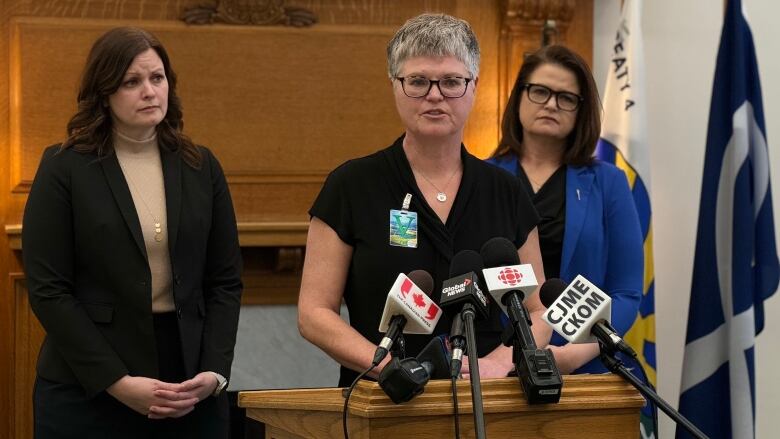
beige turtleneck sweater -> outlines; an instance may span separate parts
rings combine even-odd
[[[145,243],[152,280],[152,311],[156,313],[173,311],[175,307],[172,291],[171,278],[171,266],[168,245],[168,230],[164,184],[160,154],[156,136],[140,141],[114,131],[113,139],[115,151],[129,188],[136,209]]]

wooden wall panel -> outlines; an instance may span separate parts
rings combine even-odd
[[[281,180],[297,194],[297,185],[310,185],[313,176],[320,185],[328,171],[349,158],[370,153],[384,146],[402,132],[392,98],[383,51],[393,31],[389,27],[321,26],[311,29],[301,29],[225,26],[189,27],[179,23],[145,22],[144,26],[165,42],[179,78],[179,93],[185,108],[185,129],[196,142],[210,146],[220,160],[229,180],[241,180],[242,186],[253,186],[252,176],[258,184],[250,193],[265,193],[264,180]],[[90,44],[107,29],[126,22],[40,18],[18,18],[11,22],[11,140],[13,175],[12,187],[23,192],[32,180],[43,148],[63,137],[65,124],[75,109],[76,85]],[[273,202],[242,203],[236,207],[239,221],[262,218],[302,216],[318,187],[305,190],[306,195],[296,203],[283,202],[292,195],[276,190],[268,193]],[[362,62],[340,62],[345,56]]]
[[[32,438],[32,395],[38,352],[45,336],[45,332],[30,308],[27,291],[22,273],[12,274],[15,315],[14,326],[15,347],[13,356],[14,360],[13,380],[14,386],[14,422],[17,428],[15,437],[22,438]]]

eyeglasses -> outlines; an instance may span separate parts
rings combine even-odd
[[[564,111],[575,111],[584,99],[580,96],[571,92],[559,91],[555,91],[543,85],[527,83],[522,86],[527,90],[528,97],[531,102],[539,104],[546,104],[552,96],[555,96],[557,108]]]
[[[459,98],[465,95],[468,85],[472,78],[456,77],[448,77],[437,80],[433,80],[420,76],[408,76],[406,77],[396,77],[401,83],[402,89],[406,96],[413,98],[420,98],[428,95],[434,84],[436,85],[441,95],[448,98]]]

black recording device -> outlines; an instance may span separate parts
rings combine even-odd
[[[424,391],[424,387],[430,379],[449,379],[449,364],[447,350],[440,337],[434,337],[420,352],[416,357],[410,357],[403,359],[395,357],[384,367],[379,376],[379,385],[394,403],[399,404],[410,400]]]

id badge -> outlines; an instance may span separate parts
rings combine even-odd
[[[390,231],[389,240],[390,245],[395,246],[411,248],[417,248],[417,240],[418,230],[417,213],[412,211],[391,209],[389,217]]]

